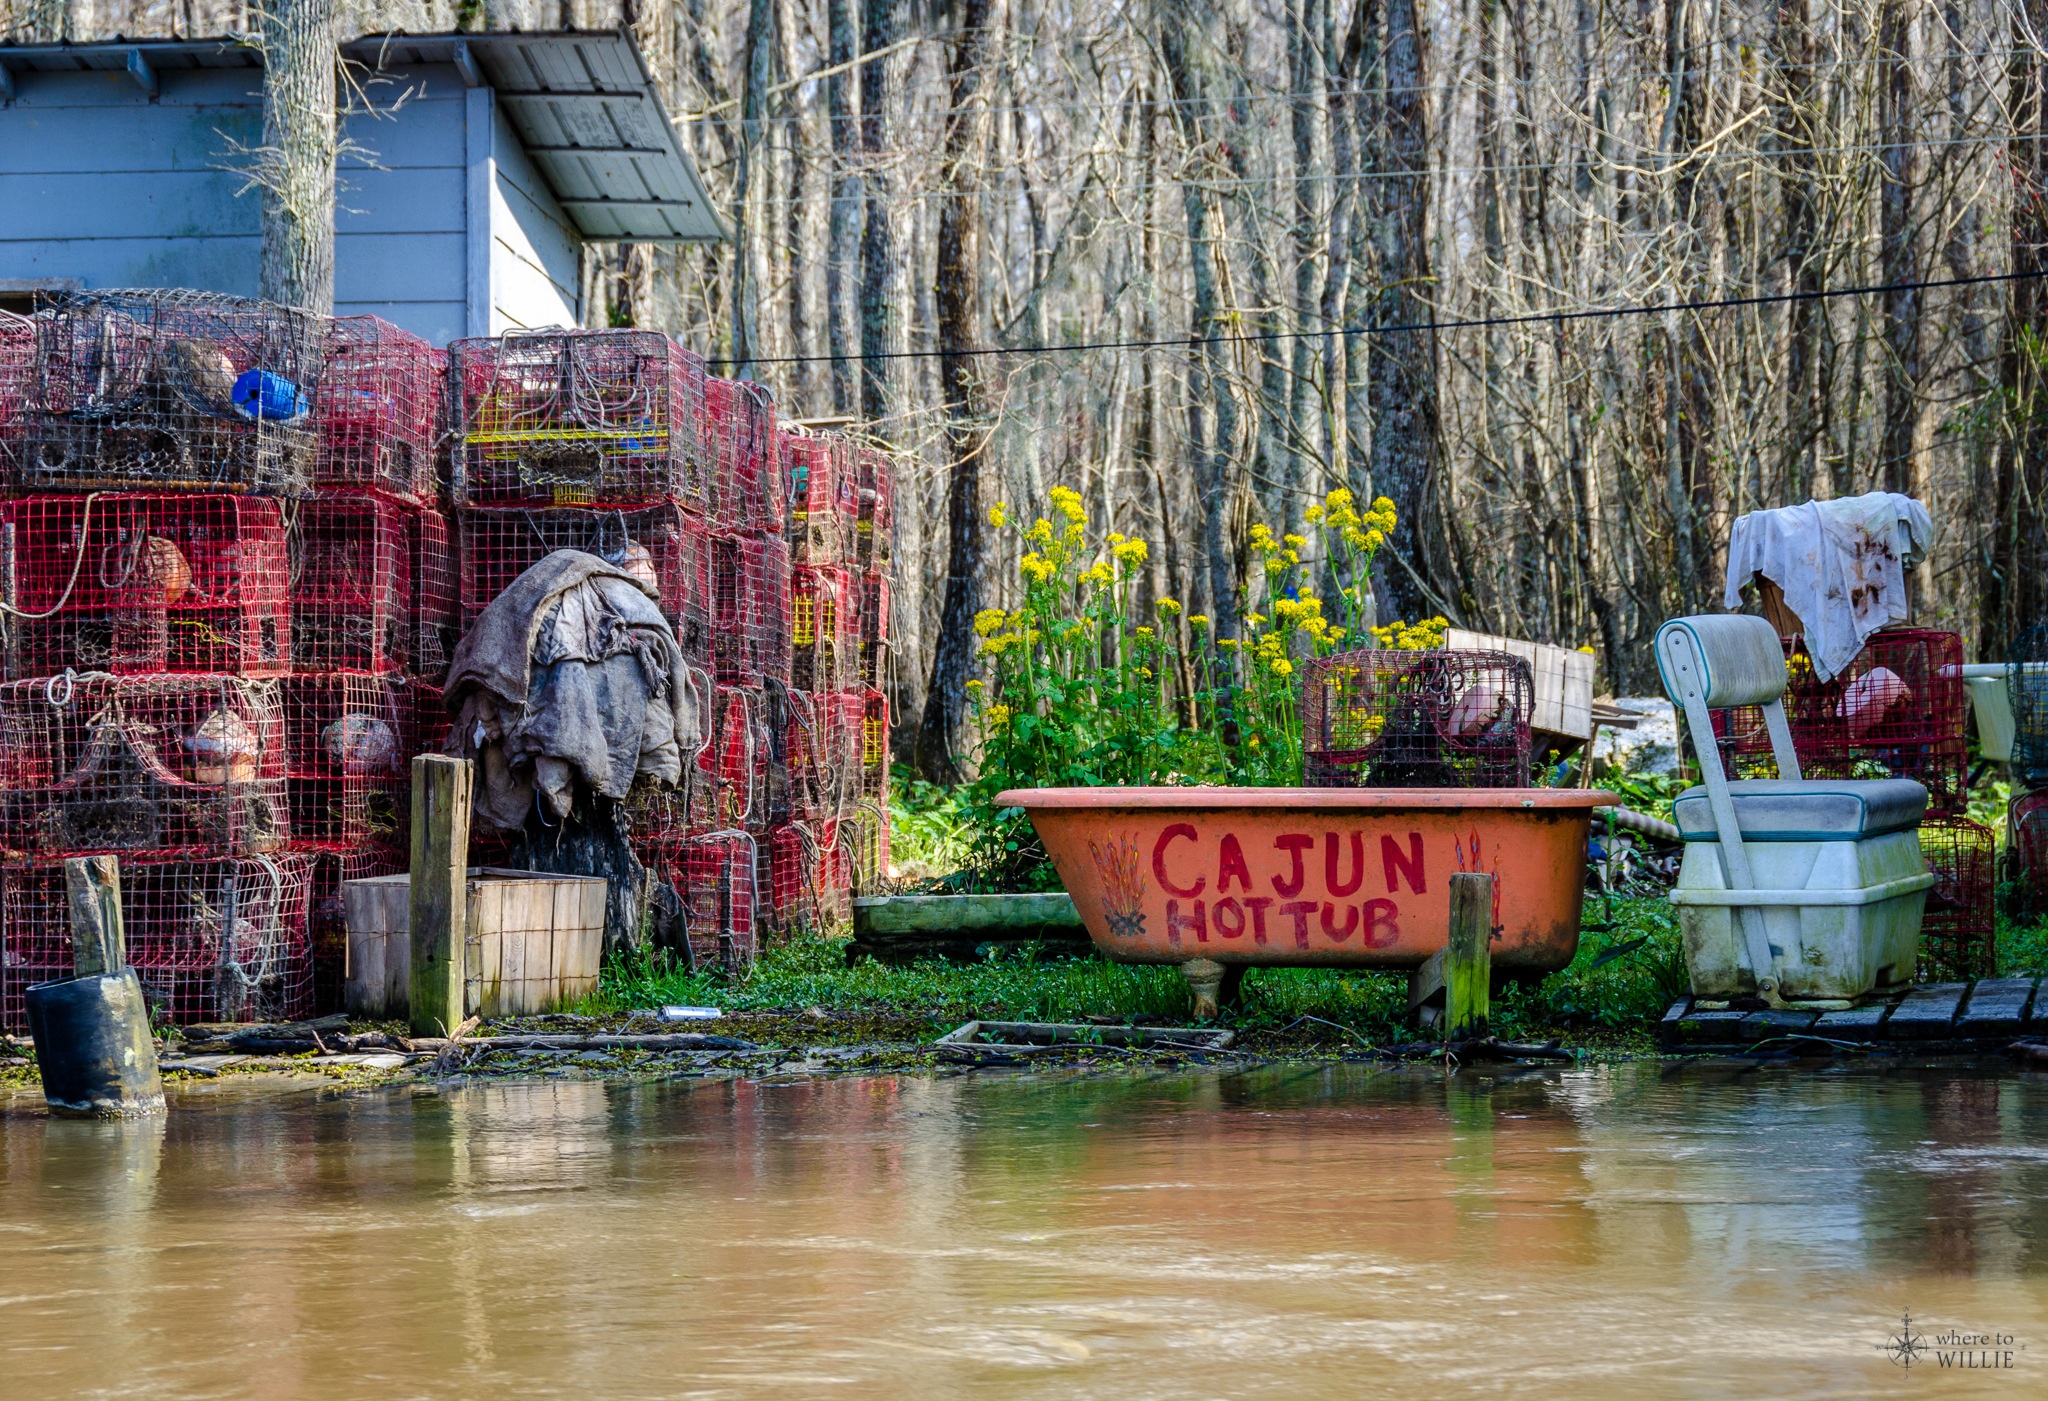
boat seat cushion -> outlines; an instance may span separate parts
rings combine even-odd
[[[1928,795],[1921,783],[1908,779],[1856,780],[1802,780],[1736,780],[1729,785],[1743,839],[1751,842],[1837,841],[1854,840],[1917,827],[1924,817]],[[1705,786],[1695,786],[1684,791],[1674,803],[1674,821],[1686,841],[1718,841],[1715,819]]]

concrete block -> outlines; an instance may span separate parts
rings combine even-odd
[[[2004,1039],[2019,1035],[2025,1027],[2029,1006],[2035,995],[2035,980],[2029,978],[1982,979],[1973,986],[1956,1025],[1956,1035],[1972,1039]]]
[[[1814,1034],[1837,1040],[1861,1042],[1876,1039],[1881,1035],[1881,1025],[1892,1008],[1889,1003],[1879,1003],[1845,1010],[1827,1012],[1820,1015],[1813,1029]]]

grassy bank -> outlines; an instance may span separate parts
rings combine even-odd
[[[973,965],[928,961],[897,969],[866,961],[847,968],[842,941],[802,937],[771,947],[744,981],[671,972],[640,962],[615,962],[607,968],[600,993],[586,1009],[595,1013],[676,1003],[714,1005],[737,1013],[823,1008],[889,1022],[902,1034],[925,1035],[972,1018],[1072,1021],[1089,1017],[1151,1015],[1182,1021],[1190,1008],[1186,983],[1174,968],[1120,966],[1092,956],[1035,958],[1021,953]],[[1536,984],[1511,987],[1495,1002],[1495,1029],[1509,1036],[1563,1035],[1586,1041],[1647,1044],[1648,1029],[1684,985],[1683,959],[1669,906],[1659,900],[1615,901],[1613,928],[1588,930],[1573,966]],[[1249,1032],[1279,1033],[1314,1041],[1362,1039],[1375,1043],[1413,1039],[1406,1021],[1406,974],[1353,974],[1321,969],[1255,969],[1245,979],[1243,1002],[1224,1019]]]

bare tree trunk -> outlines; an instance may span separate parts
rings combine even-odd
[[[933,286],[951,473],[947,499],[948,571],[917,749],[918,768],[932,783],[955,783],[965,776],[967,684],[973,665],[973,618],[980,608],[983,537],[980,482],[990,438],[982,349],[984,315],[980,293],[981,198],[978,191],[986,164],[987,115],[981,92],[992,0],[964,0],[950,68],[950,112],[943,177],[947,194],[941,206]]]
[[[767,261],[766,233],[773,181],[772,163],[766,147],[765,118],[774,75],[773,10],[771,0],[751,0],[743,50],[744,82],[741,103],[741,136],[735,181],[734,222],[738,242],[732,311],[734,379],[756,379],[756,361],[762,357],[760,315]]]
[[[259,274],[260,294],[269,301],[331,315],[334,301],[335,170],[337,151],[335,80],[338,57],[338,30],[335,0],[274,0],[262,22],[265,51],[262,234]]]
[[[858,31],[854,18],[854,0],[827,0],[829,67],[836,70],[827,80],[827,101],[834,174],[830,208],[826,266],[827,332],[834,412],[844,415],[856,412],[860,401],[853,357],[858,351],[860,335],[856,314],[858,271],[857,227],[863,196],[863,177],[856,165],[860,158],[860,130],[855,117],[857,76],[847,69],[858,55]]]
[[[1883,85],[1880,96],[1884,148],[1881,158],[1881,275],[1888,290],[1882,295],[1886,350],[1881,458],[1883,484],[1886,490],[1924,496],[1924,467],[1919,450],[1921,329],[1925,293],[1902,284],[1918,281],[1922,274],[1917,244],[1916,195],[1922,162],[1913,66],[1915,0],[1886,0],[1880,16],[1878,45]]]
[[[1437,601],[1428,588],[1427,522],[1432,512],[1439,447],[1432,332],[1397,331],[1375,338],[1370,386],[1373,427],[1373,490],[1393,500],[1398,522],[1384,554],[1396,557],[1376,570],[1381,612],[1412,620],[1437,614]],[[1423,32],[1418,0],[1387,0],[1383,80],[1375,97],[1380,106],[1372,189],[1380,288],[1373,311],[1373,324],[1384,327],[1417,325],[1432,320],[1432,307],[1424,292],[1428,282],[1426,173],[1428,169]]]
[[[904,350],[904,281],[895,243],[893,173],[877,164],[867,172],[860,297],[861,369],[860,414],[881,437],[891,438],[902,428],[895,420],[899,409],[901,366],[892,356]],[[870,59],[861,66],[862,147],[871,164],[894,155],[897,95],[893,56]],[[892,46],[904,35],[907,0],[866,0],[863,50],[870,55]]]

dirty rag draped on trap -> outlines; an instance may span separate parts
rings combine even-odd
[[[532,566],[486,607],[455,651],[445,696],[456,721],[446,752],[476,760],[475,817],[503,830],[518,830],[538,803],[544,819],[559,823],[570,811],[578,778],[598,794],[618,800],[641,776],[663,786],[680,782],[686,757],[700,747],[704,720],[674,633],[645,583],[592,554],[559,549]]]
[[[1820,680],[1826,681],[1843,672],[1862,650],[1869,636],[1888,624],[1911,617],[1904,571],[1924,559],[1932,543],[1932,521],[1926,508],[1912,497],[1875,491],[1866,495],[1748,513],[1735,520],[1731,533],[1723,605],[1731,610],[1741,606],[1741,589],[1757,572],[1779,585],[1786,605],[1801,620],[1807,653]]]

